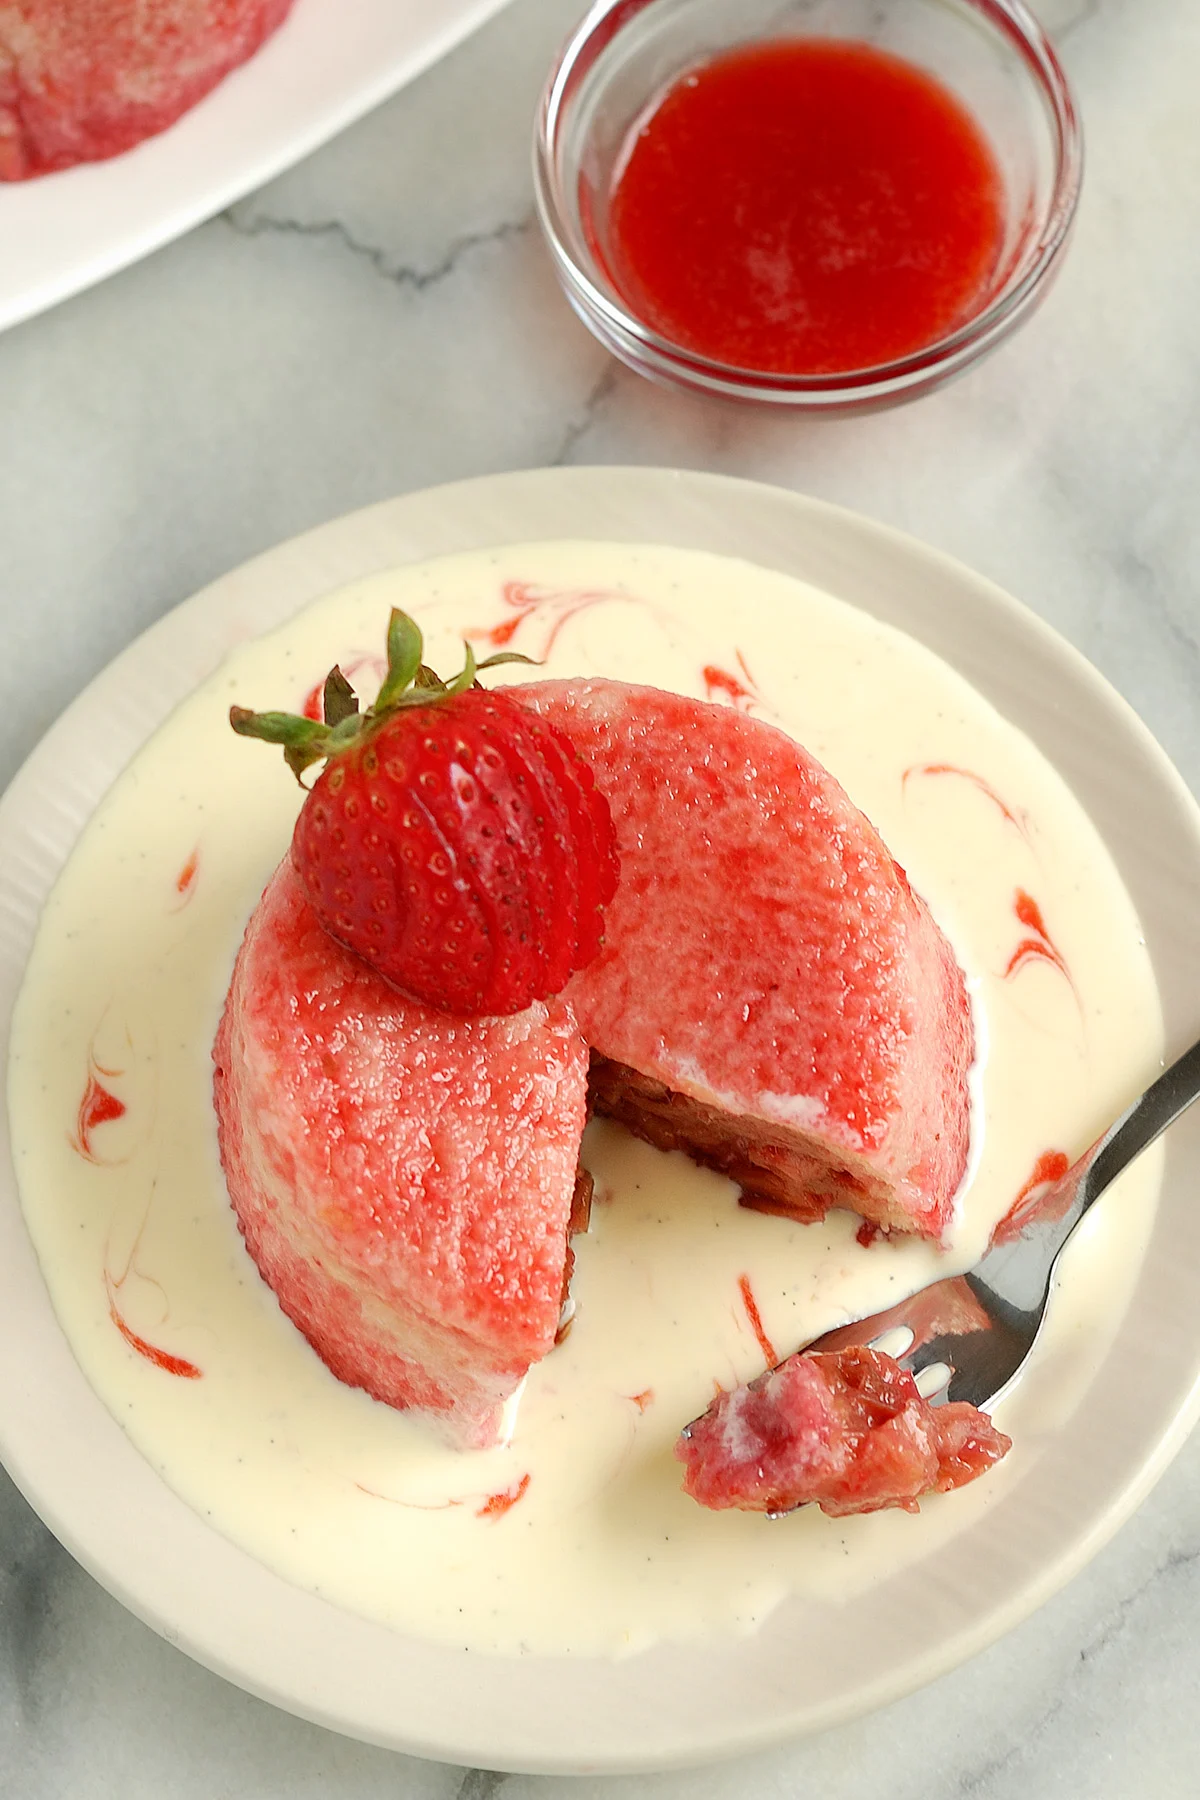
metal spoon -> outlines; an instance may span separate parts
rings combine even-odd
[[[986,1410],[997,1403],[1015,1380],[1037,1338],[1055,1282],[1058,1258],[1082,1218],[1118,1175],[1200,1096],[1200,1045],[1195,1044],[1173,1063],[1057,1181],[1031,1195],[1026,1214],[1006,1221],[983,1258],[969,1273],[932,1284],[892,1308],[830,1331],[804,1348],[810,1352],[873,1344],[890,1352],[918,1381],[919,1390],[931,1404],[964,1400]]]

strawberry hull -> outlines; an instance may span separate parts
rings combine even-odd
[[[282,1308],[338,1378],[395,1407],[420,1409],[462,1448],[495,1442],[504,1406],[530,1366],[552,1347],[559,1322],[579,1143],[584,1122],[587,1053],[568,1007],[554,1001],[505,1018],[455,1019],[405,999],[326,935],[286,861],[272,879],[246,931],[214,1048],[217,1125],[227,1184],[247,1247]]]
[[[817,761],[777,729],[729,708],[604,680],[537,683],[518,690],[523,701],[565,733],[591,771],[612,812],[621,864],[620,886],[605,915],[605,945],[566,990],[592,1052],[596,1105],[661,1147],[683,1149],[737,1179],[750,1202],[807,1219],[843,1205],[889,1229],[942,1237],[968,1158],[972,1022],[963,977],[949,944],[872,826]]]

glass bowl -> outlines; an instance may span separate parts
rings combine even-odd
[[[986,354],[1025,318],[1045,293],[1067,241],[1082,177],[1082,143],[1076,108],[1064,72],[1044,33],[1019,0],[819,0],[597,0],[565,45],[544,89],[536,127],[535,186],[539,215],[562,286],[574,309],[605,346],[640,374],[686,388],[817,413],[842,413],[886,405],[927,392]],[[833,373],[792,374],[733,367],[669,340],[638,316],[610,278],[599,250],[613,180],[634,131],[660,98],[688,71],[729,49],[804,35],[864,43],[905,59],[939,81],[969,112],[991,148],[1004,189],[1003,236],[995,266],[969,317],[947,335],[895,360]]]

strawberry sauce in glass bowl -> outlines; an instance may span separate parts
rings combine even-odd
[[[1040,298],[1067,242],[1081,177],[1081,136],[1066,79],[1040,28],[1016,0],[895,0],[883,11],[861,0],[771,6],[767,0],[598,0],[564,49],[543,96],[534,158],[539,211],[560,280],[574,308],[607,347],[641,373],[687,387],[817,411],[855,411],[918,395],[968,366],[1014,328]]]

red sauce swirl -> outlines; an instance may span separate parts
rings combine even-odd
[[[594,249],[632,310],[662,336],[711,360],[749,370],[801,375],[859,370],[919,351],[969,319],[996,271],[1003,237],[1003,183],[981,128],[950,90],[914,64],[865,44],[818,37],[781,40],[737,48],[688,71],[642,118],[619,160],[603,232],[596,218]]]

